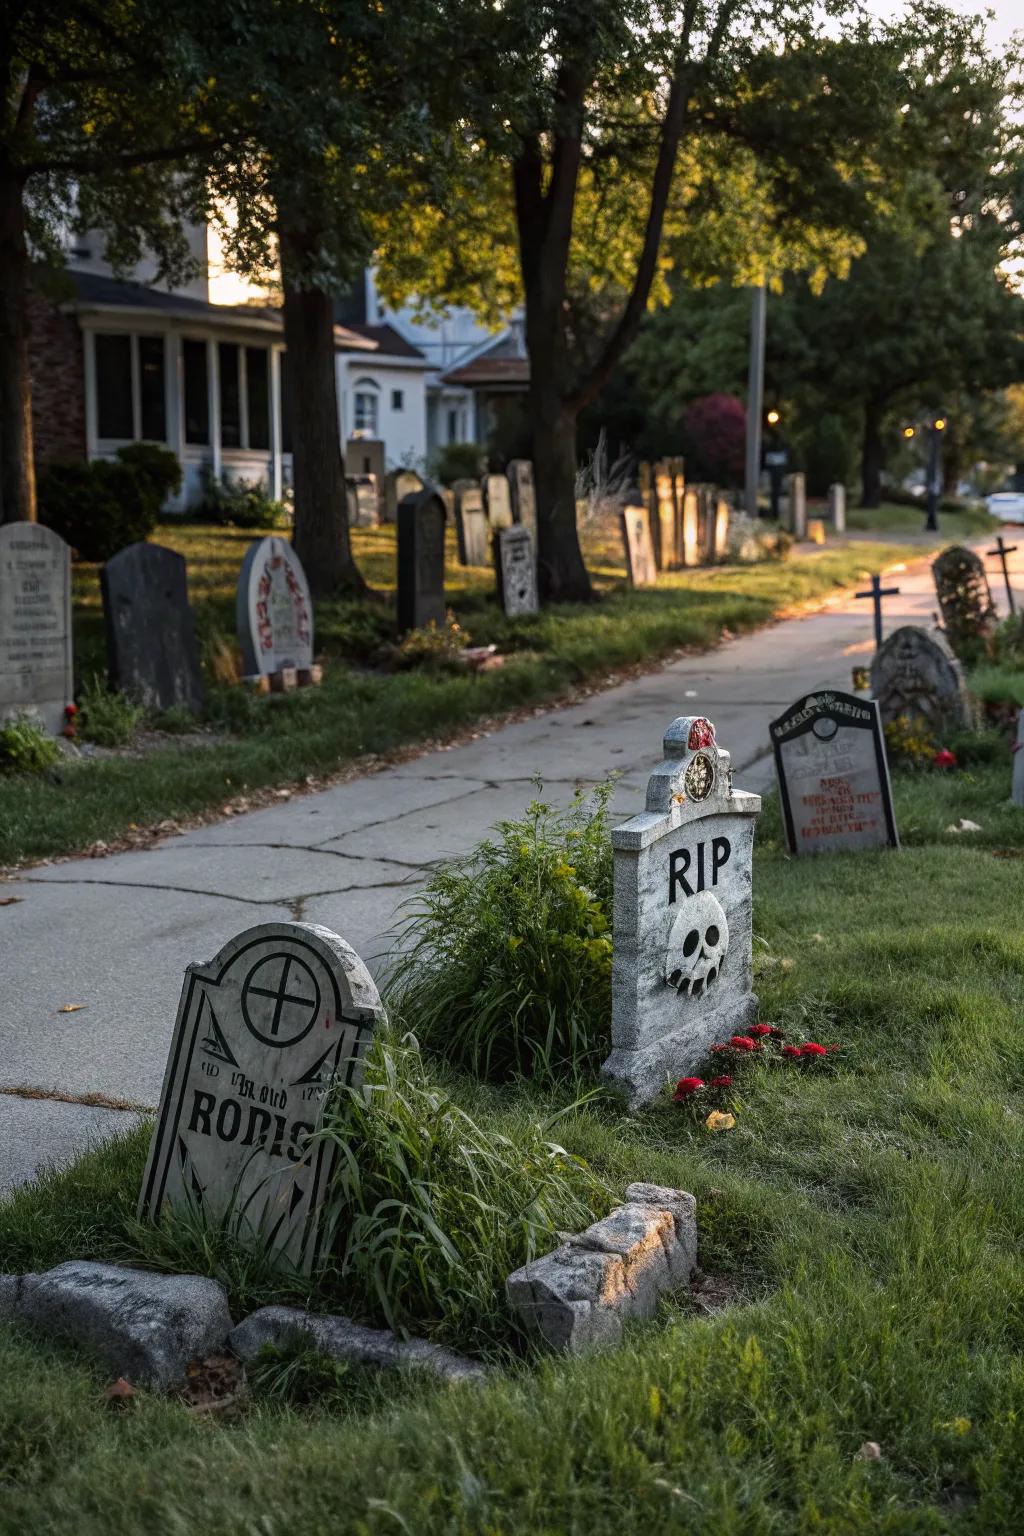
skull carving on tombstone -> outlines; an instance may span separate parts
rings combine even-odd
[[[675,919],[669,935],[665,967],[665,981],[683,994],[698,998],[709,989],[720,974],[728,950],[729,932],[725,911],[717,899],[709,892],[699,892],[685,902]]]

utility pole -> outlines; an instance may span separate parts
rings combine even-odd
[[[745,502],[747,515],[755,519],[758,514],[758,487],[761,463],[761,439],[763,406],[767,287],[763,282],[753,289],[752,298],[747,408],[746,441]]]

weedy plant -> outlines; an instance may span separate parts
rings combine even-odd
[[[520,1076],[538,1078],[593,1074],[610,1047],[612,863],[607,808],[611,784],[579,796],[561,813],[539,800],[531,803],[523,819],[500,822],[494,840],[487,839],[468,855],[441,866],[411,904],[399,960],[389,988],[389,1003],[425,1046],[478,1077],[501,1081]]]
[[[95,675],[82,689],[79,722],[79,728],[83,738],[98,745],[110,748],[124,746],[129,742],[144,713],[143,709],[123,693],[109,689],[99,676]]]
[[[0,725],[0,773],[32,775],[45,773],[59,761],[61,754],[56,742],[50,737],[31,719],[21,716]]]
[[[585,1227],[610,1206],[610,1192],[585,1163],[547,1138],[552,1122],[540,1124],[523,1113],[504,1134],[473,1119],[426,1071],[416,1039],[408,1035],[400,1042],[384,1037],[373,1047],[361,1087],[338,1086],[328,1102],[320,1135],[336,1144],[340,1152],[328,1199],[328,1216],[335,1234],[334,1255],[346,1295],[367,1314],[383,1314],[391,1327],[415,1327],[457,1340],[463,1349],[508,1340],[511,1324],[503,1296],[507,1273],[557,1244],[559,1229]]]

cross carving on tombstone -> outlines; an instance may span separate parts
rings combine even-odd
[[[1006,546],[1003,538],[1000,534],[996,540],[996,548],[987,552],[988,556],[998,556],[1001,562],[1010,615],[1016,614],[1014,594],[1011,586],[1007,562],[1007,557],[1018,550],[1018,546]]]
[[[882,598],[891,595],[899,595],[900,591],[899,587],[882,588],[880,575],[874,574],[871,578],[871,586],[870,590],[855,593],[857,599],[872,599],[874,608],[874,627],[876,648],[880,648],[882,644]]]

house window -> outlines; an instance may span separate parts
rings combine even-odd
[[[454,409],[449,409],[447,413],[447,439],[450,444],[459,441],[459,412]]]
[[[400,389],[393,389],[391,393],[391,407],[394,412],[404,411],[404,392]]]
[[[184,399],[185,419],[185,440],[187,444],[209,445],[209,402],[207,346],[205,341],[184,339],[183,344]]]
[[[246,347],[245,355],[248,438],[249,449],[264,450],[269,449],[269,349]]]
[[[245,347],[235,343],[220,342],[218,346],[220,414],[222,448],[261,451],[269,448],[269,350],[264,347]]]
[[[218,346],[220,420],[221,445],[225,448],[238,448],[242,447],[241,414],[241,395],[239,365],[239,348],[237,344],[221,342]]]
[[[376,438],[378,434],[378,401],[379,387],[370,379],[363,379],[356,382],[354,394],[353,431],[355,435]]]
[[[163,337],[120,334],[96,334],[94,343],[97,431],[100,439],[130,441],[139,440],[166,441],[166,399]]]

